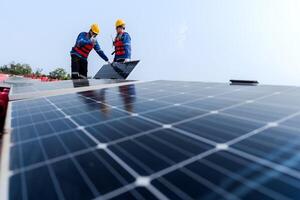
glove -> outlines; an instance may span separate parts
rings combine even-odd
[[[124,62],[125,64],[125,62],[129,62],[131,60],[129,59],[125,59]]]

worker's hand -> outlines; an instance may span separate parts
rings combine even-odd
[[[125,59],[124,62],[125,64],[125,62],[129,62],[131,60],[129,59]]]

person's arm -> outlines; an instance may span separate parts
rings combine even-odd
[[[109,61],[108,57],[107,57],[103,51],[102,51],[98,42],[97,43],[97,39],[95,42],[94,49],[101,58],[107,62]]]
[[[91,44],[92,41],[88,38],[86,37],[86,33],[83,32],[79,34],[77,40],[76,44],[81,47],[87,45],[87,44]]]
[[[124,33],[123,41],[125,52],[126,58],[131,59],[131,38],[129,34],[127,32],[125,35]]]

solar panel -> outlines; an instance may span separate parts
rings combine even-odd
[[[129,83],[121,86],[84,91],[68,94],[10,102],[4,142],[1,181],[3,198],[18,199],[173,199],[300,199],[300,159],[299,155],[300,119],[300,103],[294,99],[300,96],[299,87],[285,86],[271,86],[263,85],[252,87],[215,83],[169,81],[153,81],[140,83]]]
[[[139,60],[135,61],[131,61],[124,63],[114,63],[103,65],[99,71],[97,73],[94,78],[97,79],[119,79],[121,80],[126,79],[133,70],[135,67],[139,62]]]
[[[125,83],[131,81],[121,80],[113,80],[105,79],[101,80],[89,79],[69,80],[52,82],[42,82],[35,80],[28,79],[22,79],[17,81],[13,80],[7,82],[12,86],[10,93],[10,99],[13,100],[23,99],[27,98],[40,97],[46,95],[56,95],[60,93],[64,94],[68,91],[72,92],[77,91],[82,91],[87,90],[88,87],[94,89],[98,87],[108,87],[108,84],[120,84]]]

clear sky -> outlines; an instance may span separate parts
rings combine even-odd
[[[115,35],[114,23],[117,18],[121,18],[127,21],[127,30],[132,38],[133,59],[138,59],[142,60],[129,79],[148,80],[164,79],[179,80],[214,81],[223,82],[232,78],[241,79],[256,79],[263,83],[300,85],[300,0],[171,0],[167,1],[157,0],[145,1],[139,0],[115,1],[51,0],[47,1],[39,0],[0,0],[0,36],[1,42],[0,65],[13,61],[27,63],[35,67],[42,67],[46,73],[57,67],[62,67],[70,72],[70,59],[69,52],[78,34],[83,31],[88,31],[90,24],[96,22],[101,26],[102,32],[97,40],[104,51],[111,58],[112,47],[111,36]],[[105,62],[93,51],[89,58],[89,75],[94,75]]]

